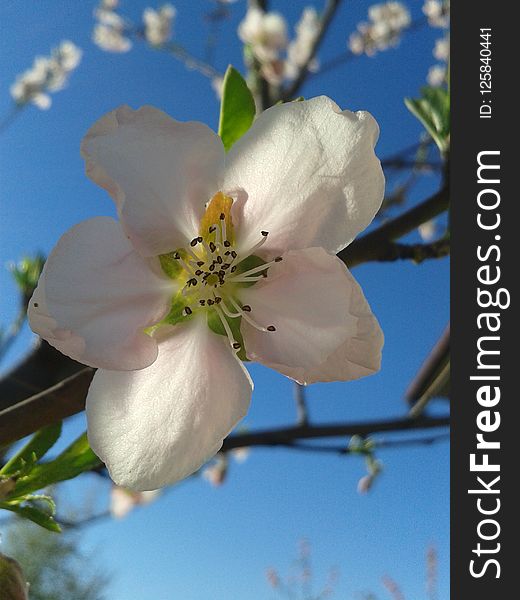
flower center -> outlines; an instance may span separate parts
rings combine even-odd
[[[240,329],[240,322],[242,318],[258,330],[265,332],[272,332],[276,330],[273,325],[263,326],[256,322],[252,314],[253,310],[251,306],[240,302],[239,297],[241,288],[248,287],[267,276],[267,271],[271,265],[282,260],[280,256],[269,262],[265,262],[254,253],[267,241],[268,231],[260,231],[258,241],[251,248],[238,252],[235,246],[234,230],[231,215],[232,199],[219,191],[210,201],[200,223],[199,236],[195,237],[187,246],[165,255],[160,255],[161,266],[168,275],[181,283],[182,287],[173,299],[170,313],[163,322],[174,324],[192,316],[199,311],[207,312],[208,324],[216,333],[226,335],[233,349],[238,352],[244,348]]]

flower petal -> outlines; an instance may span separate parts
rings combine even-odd
[[[301,383],[355,379],[376,371],[379,367],[383,337],[378,324],[372,314],[359,286],[341,261],[320,248],[286,252],[282,261],[270,267],[267,278],[241,291],[241,301],[251,306],[250,316],[262,326],[273,325],[277,329],[272,332],[261,332],[242,319],[241,328],[248,358],[275,369]]]
[[[194,319],[188,324],[168,328],[168,337],[159,343],[159,355],[154,364],[144,370],[127,373],[100,370],[96,373],[87,398],[88,435],[92,448],[108,467],[112,479],[118,484],[136,490],[149,490],[173,483],[196,471],[219,450],[224,439],[248,410],[252,388],[252,383],[246,371],[230,350],[226,339],[211,332],[203,319]]]
[[[341,111],[333,101],[325,97],[318,97],[308,101],[288,103],[272,107],[260,115],[252,127],[233,147],[229,154],[223,192],[239,197],[233,212],[242,247],[250,247],[258,240],[260,230],[269,231],[269,238],[261,250],[271,256],[292,249],[319,246],[334,254],[346,246],[370,223],[381,204],[384,190],[384,179],[379,161],[373,152],[379,130],[376,121],[369,113]]]
[[[146,257],[169,252],[183,246],[197,234],[199,221],[206,203],[220,188],[220,179],[225,157],[222,143],[219,137],[204,124],[193,122],[182,123],[174,120],[160,110],[147,106],[135,111],[125,105],[101,118],[91,129],[82,142],[81,151],[86,161],[86,173],[93,181],[108,191],[117,204],[121,221],[134,246]]]
[[[152,270],[154,259],[145,259],[135,251],[118,223],[109,217],[98,217],[80,223],[64,234],[48,258],[28,310],[29,323],[32,329],[60,351],[74,359],[93,367],[127,370],[144,368],[152,363],[157,355],[157,342],[142,330],[156,323],[168,312],[171,297],[176,290],[173,281],[159,276]]]

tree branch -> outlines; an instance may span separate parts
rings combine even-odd
[[[296,405],[297,417],[297,421],[298,425],[308,425],[309,421],[308,412],[305,395],[305,387],[295,381],[293,387],[293,392],[294,398]]]
[[[225,452],[235,448],[257,446],[291,446],[298,440],[318,439],[344,437],[350,437],[354,435],[366,436],[384,432],[398,432],[445,427],[449,425],[450,420],[448,416],[436,417],[423,416],[413,419],[407,418],[355,423],[339,423],[316,425],[300,425],[291,427],[271,429],[232,435],[225,439],[221,450]]]
[[[400,257],[398,252],[405,252],[403,245],[396,245],[392,241],[409,233],[422,224],[437,216],[449,208],[449,188],[446,184],[442,189],[427,200],[414,207],[397,217],[387,222],[371,232],[356,240],[338,254],[339,258],[351,268],[364,262],[373,261],[395,260]]]
[[[335,14],[340,4],[341,0],[328,0],[322,15],[320,29],[312,46],[307,60],[301,68],[297,77],[281,94],[281,100],[286,101],[294,99],[305,82],[309,74],[309,67],[315,56],[325,36]]]

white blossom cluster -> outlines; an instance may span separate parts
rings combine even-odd
[[[145,8],[143,15],[143,20],[145,28],[145,36],[147,41],[154,46],[159,46],[165,43],[171,38],[173,22],[176,14],[176,9],[170,4],[166,4],[157,10],[150,8]]]
[[[370,7],[368,13],[369,21],[358,23],[357,30],[351,34],[348,41],[348,45],[351,52],[356,55],[365,54],[369,56],[373,56],[379,51],[383,51],[393,47],[397,46],[400,40],[402,31],[409,27],[411,20],[411,16],[407,8],[401,2],[393,1],[377,4]]]
[[[286,19],[278,12],[265,12],[255,7],[250,7],[238,29],[239,38],[249,47],[254,57],[260,64],[261,73],[266,80],[274,85],[278,85],[284,80],[291,80],[296,78],[304,65],[308,64],[316,38],[319,34],[321,26],[321,20],[316,10],[311,7],[305,8],[295,28],[295,37],[289,41]],[[309,65],[309,70],[317,70],[318,64],[317,60],[312,60]],[[216,90],[219,85],[215,84]]]
[[[132,46],[132,41],[126,36],[127,25],[125,21],[116,11],[119,4],[119,0],[102,0],[94,12],[94,16],[96,20],[96,24],[94,28],[92,38],[94,43],[103,50],[116,53],[124,53],[130,50]]]
[[[449,34],[447,34],[442,38],[436,40],[433,52],[434,59],[440,62],[430,67],[427,77],[427,81],[429,85],[435,87],[443,85],[446,81],[448,65],[450,54],[450,41]]]
[[[447,29],[450,24],[450,0],[426,0],[423,6],[423,13],[427,16],[430,26],[434,27]]]
[[[436,40],[433,52],[434,58],[439,62],[430,68],[427,77],[427,81],[430,86],[438,87],[442,85],[446,82],[449,58],[450,56],[450,39],[448,31],[443,38]],[[423,12],[427,16],[430,26],[443,29],[448,29],[450,24],[450,0],[427,0],[423,6]]]
[[[119,0],[102,0],[94,12],[96,23],[93,33],[93,40],[96,45],[105,51],[117,53],[124,53],[129,51],[132,46],[130,35],[135,28],[117,12],[119,5]],[[143,25],[142,34],[148,43],[153,46],[161,46],[171,38],[173,22],[176,14],[176,9],[170,4],[166,4],[158,9],[146,8],[143,13]]]
[[[49,93],[59,91],[65,87],[72,71],[76,69],[81,60],[82,52],[76,45],[69,41],[63,41],[58,47],[53,49],[49,57],[36,57],[31,68],[19,75],[11,86],[10,93],[17,105],[21,106],[31,103],[43,110],[50,108],[52,101]]]

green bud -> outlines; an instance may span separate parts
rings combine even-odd
[[[35,289],[37,284],[45,262],[45,258],[42,254],[38,254],[33,257],[24,257],[17,263],[10,264],[9,268],[24,298],[25,303],[27,304]]]
[[[0,590],[2,600],[28,600],[28,586],[25,580],[21,567],[15,560],[0,553]]]

